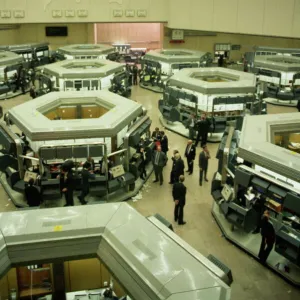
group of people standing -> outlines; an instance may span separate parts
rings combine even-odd
[[[189,131],[189,139],[194,140],[196,135],[196,140],[195,144],[196,148],[200,141],[202,145],[207,143],[208,134],[210,130],[211,124],[210,120],[207,118],[206,114],[202,114],[198,119],[196,118],[195,114],[191,114],[190,118],[187,121],[186,125]]]
[[[126,70],[128,74],[128,79],[130,87],[132,85],[138,85],[138,78],[139,70],[137,64],[135,64],[132,66],[128,64],[126,64]]]
[[[185,163],[178,150],[173,150],[172,165],[169,184],[173,184],[172,194],[175,204],[174,215],[174,219],[179,225],[183,225],[186,223],[183,218],[184,214],[183,212],[186,200],[186,188],[184,184],[185,178],[184,174],[185,168]],[[152,160],[155,176],[155,180],[152,182],[163,184],[163,169],[168,161],[167,154],[169,149],[168,144],[168,139],[164,131],[160,131],[158,127],[156,127],[152,134],[152,138],[156,144],[156,149],[154,152]],[[208,162],[211,157],[206,142],[207,138],[203,131],[200,136],[200,140],[202,137],[202,150],[198,157],[199,167],[199,185],[202,186],[203,179],[208,182],[207,174],[208,166]],[[194,161],[196,158],[196,144],[190,139],[187,143],[184,153],[187,163],[187,168],[186,172],[190,175],[193,174],[194,168]],[[206,116],[202,115],[201,122],[206,122]],[[196,126],[196,120],[194,124]],[[191,122],[190,125],[194,125]]]

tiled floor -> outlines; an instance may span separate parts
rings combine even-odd
[[[283,299],[288,300],[293,300],[300,299],[300,291],[287,283],[271,271],[263,267],[253,259],[223,238],[219,229],[211,215],[211,209],[212,199],[210,195],[210,183],[206,183],[200,188],[198,184],[199,177],[197,164],[195,164],[195,169],[194,174],[190,176],[186,176],[186,185],[188,190],[187,197],[187,203],[185,209],[185,219],[188,223],[184,226],[180,227],[175,223],[173,224],[175,232],[196,249],[204,255],[213,254],[226,264],[232,269],[234,281],[232,285],[232,300],[279,300]],[[151,176],[142,193],[142,199],[136,202],[130,201],[128,202],[142,214],[146,216],[158,213],[170,221],[173,222],[173,210],[174,206],[171,195],[171,186],[168,184],[171,164],[170,161],[164,170],[165,181],[163,186],[152,183],[153,175]],[[134,86],[131,98],[144,105],[148,112],[152,120],[152,128],[158,126],[160,127],[157,101],[161,95]],[[169,139],[170,154],[174,149],[178,149],[182,155],[185,148],[186,139],[171,132],[166,132]],[[208,177],[210,178],[215,171],[217,166],[217,161],[215,157],[218,144],[209,144],[209,148],[211,152],[212,156],[209,167]],[[0,190],[0,211],[9,211],[15,209],[4,192],[2,188]],[[5,101],[0,104],[6,109],[28,100],[28,95]],[[297,111],[293,108],[277,107],[269,105],[268,109],[269,113],[283,113]],[[201,148],[197,148],[198,154]]]

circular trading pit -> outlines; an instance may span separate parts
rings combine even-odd
[[[158,50],[150,51],[146,53],[142,60],[142,64],[140,86],[151,90],[155,92],[159,92],[162,93],[163,91],[165,81],[171,76],[180,70],[184,68],[192,68],[205,67],[209,65],[212,61],[212,57],[210,53],[206,52],[197,51],[181,49],[170,49],[168,50]]]
[[[300,118],[299,113],[291,113],[287,114],[273,114],[261,116],[245,116],[242,131],[237,131],[234,127],[228,126],[222,138],[217,154],[219,160],[218,169],[213,178],[211,191],[214,199],[212,213],[226,238],[256,258],[261,260],[265,257],[260,254],[261,235],[257,234],[262,224],[262,216],[268,212],[275,234],[270,253],[266,258],[266,265],[295,285],[300,286],[300,185],[299,181],[300,175]]]
[[[41,175],[39,183],[44,200],[54,199],[53,205],[61,206],[62,202],[59,186],[59,182],[56,178],[64,162],[70,160],[74,161],[74,173],[77,174],[82,163],[86,161],[87,157],[94,157],[96,178],[91,184],[90,202],[105,201],[122,201],[135,195],[144,184],[144,180],[140,179],[139,157],[134,157],[134,163],[130,163],[142,136],[145,140],[146,167],[148,177],[152,171],[151,158],[154,145],[149,138],[150,118],[146,116],[142,105],[108,91],[91,91],[87,92],[53,92],[10,109],[8,115],[11,125],[7,127],[3,125],[0,134],[3,132],[3,139],[8,139],[6,150],[10,160],[17,163],[16,170],[9,174],[1,176],[1,180],[11,198],[17,206],[25,206],[23,197],[24,185],[28,172]],[[20,138],[13,132],[22,132],[26,138],[25,151],[17,145]],[[11,180],[12,174],[20,174],[19,180]],[[81,186],[80,178],[76,186]],[[20,159],[21,154],[26,155]],[[11,147],[12,142],[16,145]]]
[[[268,55],[266,56],[256,56],[254,63],[255,68],[258,69],[258,83],[259,81],[258,91],[264,92],[265,102],[276,105],[293,106],[297,106],[297,100],[300,99],[300,58],[295,56],[273,55]]]
[[[114,60],[116,59],[112,59],[116,54],[115,48],[111,46],[99,44],[74,44],[72,45],[68,45],[57,49],[57,53],[61,55],[66,59],[93,59],[91,58],[100,59],[109,59]]]
[[[121,64],[107,60],[101,59],[87,59],[85,60],[67,60],[58,62],[44,66],[41,70],[41,74],[39,77],[39,83],[38,94],[42,95],[51,91],[76,91],[99,90],[111,88],[115,93],[119,93],[123,96],[130,96],[130,90],[128,83],[127,75],[124,71],[124,66]]]
[[[159,107],[161,114],[160,120],[165,127],[184,136],[195,139],[197,128],[197,122],[201,115],[205,113],[210,123],[208,141],[215,142],[220,141],[228,121],[236,120],[243,116],[246,108],[250,108],[252,113],[260,113],[258,105],[255,101],[256,79],[255,75],[230,69],[222,68],[195,68],[191,69],[185,69],[180,71],[174,75],[167,81],[167,85],[164,92],[163,98],[159,103]],[[196,116],[195,126],[191,137],[190,135],[190,129],[188,124],[192,114]]]

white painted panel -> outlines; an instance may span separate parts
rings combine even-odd
[[[226,32],[236,32],[237,24],[237,17],[238,9],[237,11],[238,4],[238,0],[226,0],[228,1],[220,0],[214,0],[214,5],[213,26],[213,30],[217,31]]]
[[[294,0],[265,0],[264,21],[263,34],[269,35],[290,36],[292,35],[293,20],[294,12]]]
[[[190,0],[190,19],[191,29],[196,29],[205,30],[209,31],[212,30],[213,24],[213,18],[212,18],[214,6],[214,1],[210,0]],[[187,3],[187,1],[182,1],[183,3]]]
[[[294,12],[292,28],[292,35],[295,37],[300,37],[300,0],[294,0]]]
[[[236,31],[245,33],[254,34],[262,33],[263,29],[264,11],[264,1],[262,0],[250,0],[252,1],[244,0],[238,0],[237,26]]]

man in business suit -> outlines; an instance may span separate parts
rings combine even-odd
[[[189,140],[187,143],[187,145],[185,151],[185,156],[187,159],[188,168],[187,173],[188,171],[190,176],[193,172],[193,169],[194,161],[196,154],[196,149],[195,145],[194,145],[192,140]]]
[[[206,144],[205,144],[202,146],[203,150],[200,154],[199,157],[199,162],[200,174],[199,185],[202,186],[203,177],[203,173],[204,173],[204,177],[206,182],[208,181],[207,177],[208,161],[210,158],[210,154],[209,152]]]
[[[60,182],[61,192],[63,193],[65,197],[66,203],[64,206],[74,206],[74,202],[73,195],[75,183],[74,176],[71,168],[63,166],[62,171],[60,175]]]
[[[207,143],[208,134],[210,127],[210,122],[207,118],[206,114],[202,114],[200,121],[199,119],[196,125],[197,127],[198,132],[196,140],[196,142],[195,146],[197,147],[197,146],[201,139],[201,144],[199,145],[203,146],[202,145]]]
[[[153,160],[152,160],[154,168],[155,176],[155,180],[152,182],[157,182],[159,181],[161,186],[163,183],[163,168],[166,164],[167,160],[166,154],[162,152],[161,147],[162,146],[157,146],[157,150],[155,152],[154,150]]]
[[[186,188],[184,184],[183,183],[185,179],[183,175],[182,174],[179,178],[179,182],[174,184],[172,193],[175,204],[174,214],[174,218],[175,222],[179,221],[178,222],[179,225],[183,225],[187,223],[183,220],[184,212],[184,208],[186,200]]]
[[[89,194],[89,187],[90,187],[89,183],[89,179],[95,179],[95,175],[91,169],[91,165],[89,162],[85,162],[81,173],[82,177],[82,186],[81,195],[77,197],[82,205],[88,204],[87,203],[87,201],[85,201],[85,197]]]
[[[152,136],[151,136],[154,141],[160,141],[161,137],[161,133],[158,127],[157,128],[156,126],[155,131],[152,132]]]
[[[170,180],[169,184],[174,184],[175,180],[175,171],[176,161],[175,156],[178,152],[179,154],[178,150],[174,150],[173,153],[173,157],[171,157],[172,163],[172,167],[170,175]]]
[[[168,148],[168,137],[166,136],[164,131],[161,131],[160,133],[160,137],[161,137],[160,141],[162,152],[164,152],[167,156]]]
[[[179,182],[179,177],[182,175],[184,175],[184,163],[179,153],[177,153],[175,154],[175,158],[174,175],[174,183]]]
[[[195,139],[196,125],[196,121],[194,113],[193,115],[192,113],[186,124],[189,131],[189,139],[193,140]]]

